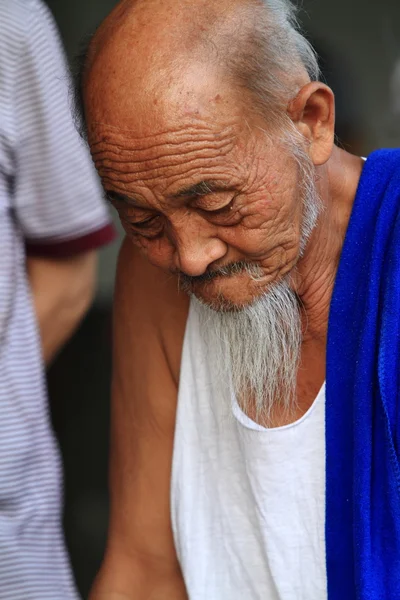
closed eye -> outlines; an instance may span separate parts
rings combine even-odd
[[[156,214],[156,216],[153,216],[141,221],[134,222],[130,223],[136,228],[140,229],[144,229],[152,225],[159,218]]]
[[[222,215],[232,210],[235,198],[232,198],[230,202],[225,205],[221,207],[216,208],[208,207],[199,207],[200,210],[214,216]]]
[[[128,221],[127,224],[128,229],[135,234],[144,237],[148,239],[155,239],[159,237],[163,232],[163,223],[162,218],[158,215],[154,215],[140,221],[132,222],[134,221]]]

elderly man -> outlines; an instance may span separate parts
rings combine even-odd
[[[119,213],[127,235],[119,260],[115,312],[115,359],[111,482],[112,504],[109,540],[104,563],[92,593],[93,600],[193,599],[198,600],[335,600],[397,598],[400,588],[400,481],[398,459],[399,338],[400,156],[397,151],[379,151],[365,161],[334,146],[334,100],[332,91],[318,80],[318,66],[312,49],[297,29],[292,5],[286,0],[126,0],[119,4],[97,33],[89,49],[84,75],[84,96],[88,141],[106,192]]]

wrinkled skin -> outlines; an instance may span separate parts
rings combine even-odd
[[[264,276],[255,282],[245,273],[205,281],[193,279],[192,289],[197,296],[216,307],[224,304],[237,308],[250,302],[286,273],[291,272],[294,287],[308,311],[325,326],[337,263],[361,168],[361,160],[335,148],[333,144],[334,116],[332,92],[321,83],[310,84],[305,73],[299,75],[299,94],[288,106],[288,113],[308,144],[310,156],[315,165],[319,191],[325,210],[303,258],[299,261],[301,207],[297,166],[290,152],[270,129],[267,119],[256,116],[251,110],[251,98],[233,86],[213,64],[199,58],[187,60],[194,35],[187,32],[192,10],[189,3],[181,2],[177,13],[168,3],[157,3],[158,10],[146,11],[147,2],[122,2],[100,29],[92,51],[85,86],[86,113],[91,151],[105,189],[118,211],[127,234],[153,264],[167,271],[196,277],[238,261],[252,262],[262,268]],[[185,189],[201,182],[211,182],[211,193],[182,193]]]
[[[247,0],[123,0],[100,28],[91,47],[84,85],[86,119],[92,155],[103,182],[128,235],[151,262],[170,274],[182,273],[194,277],[193,292],[216,308],[226,304],[241,308],[289,272],[304,315],[304,330],[297,384],[297,405],[290,417],[279,413],[279,402],[269,426],[282,425],[300,418],[311,406],[325,378],[325,355],[329,304],[346,229],[362,167],[362,160],[334,147],[334,94],[323,83],[311,83],[302,71],[296,84],[297,94],[287,105],[287,113],[304,140],[313,165],[324,210],[303,256],[299,259],[301,208],[297,163],[267,120],[253,114],[251,97],[234,86],[206,55],[196,51],[196,39],[220,19],[228,30],[242,21],[236,10]],[[124,245],[115,313],[116,319],[113,460],[111,532],[106,561],[94,598],[113,596],[110,590],[127,597],[187,598],[175,551],[169,516],[170,473],[184,324],[177,313],[182,313],[186,323],[187,302],[182,306],[182,295],[158,297],[159,291],[167,287],[154,285],[155,271],[147,281],[144,267],[129,270],[134,254]],[[264,276],[255,282],[245,272],[204,282],[202,274],[242,260],[261,266]],[[147,285],[135,287],[129,277],[139,273]],[[205,181],[209,183],[184,195],[182,190]],[[158,312],[169,314],[158,322]],[[136,326],[143,314],[144,327]],[[175,313],[168,302],[177,303]]]
[[[208,89],[199,91],[194,109],[188,105],[184,91],[179,88],[169,93],[182,118],[169,120],[167,129],[162,121],[164,106],[152,106],[151,126],[138,136],[100,124],[91,145],[94,160],[106,190],[113,199],[126,232],[141,249],[153,264],[171,272],[182,272],[190,276],[198,276],[209,270],[239,261],[253,262],[262,267],[265,276],[257,283],[244,273],[228,277],[219,277],[208,282],[194,282],[193,289],[196,295],[212,304],[219,296],[233,305],[248,303],[268,285],[292,269],[299,256],[299,231],[302,207],[298,197],[297,168],[287,151],[272,146],[265,133],[254,127],[250,128],[227,92],[211,96]],[[182,190],[201,182],[216,182],[211,194],[182,194]],[[119,200],[115,193],[124,195],[127,201]],[[200,75],[194,72],[193,77],[200,81]]]

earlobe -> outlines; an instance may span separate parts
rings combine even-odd
[[[335,119],[334,96],[332,90],[327,86],[320,82],[310,82],[304,86],[293,100],[289,103],[287,111],[289,116],[299,131],[309,141],[309,155],[315,166],[324,164],[330,157],[334,143],[334,131]]]

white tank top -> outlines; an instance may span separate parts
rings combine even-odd
[[[184,341],[174,446],[171,488],[172,523],[176,549],[190,600],[325,600],[327,596],[325,556],[325,392],[324,385],[309,411],[296,423],[274,429],[266,429],[251,421],[241,410],[228,389],[224,389],[214,369],[213,349],[206,346],[201,336],[196,306],[191,303]]]

